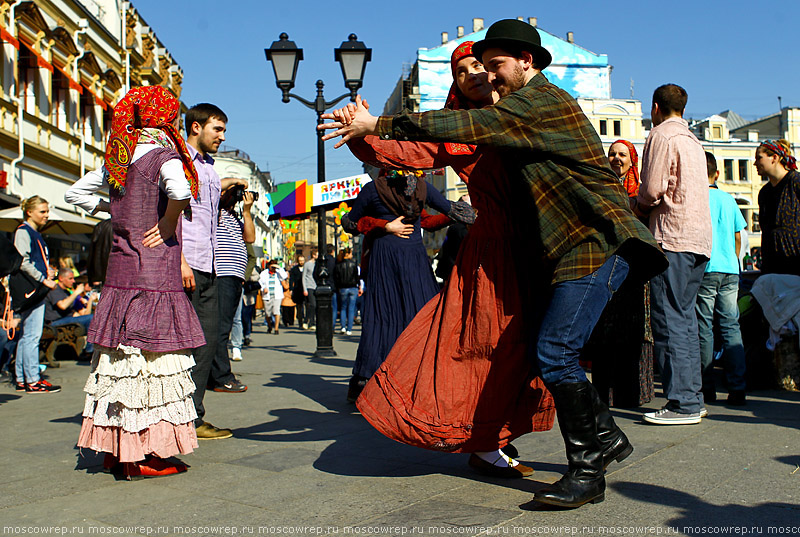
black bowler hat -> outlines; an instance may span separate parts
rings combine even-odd
[[[505,19],[493,23],[488,29],[484,39],[475,43],[472,48],[476,57],[482,60],[482,55],[487,49],[496,47],[506,50],[510,47],[514,50],[523,50],[528,51],[532,54],[536,68],[542,70],[552,62],[552,57],[549,51],[541,46],[541,38],[536,28],[525,22],[515,19]]]

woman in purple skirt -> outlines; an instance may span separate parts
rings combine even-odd
[[[180,271],[181,243],[180,213],[189,205],[189,196],[197,196],[197,174],[179,131],[180,103],[163,87],[153,86],[132,89],[115,107],[103,168],[87,174],[70,188],[64,198],[92,213],[110,211],[113,237],[106,281],[87,338],[95,345],[91,372],[85,388],[87,394],[78,446],[106,453],[105,467],[121,469],[126,477],[169,475],[187,470],[185,464],[164,460],[171,456],[190,453],[198,445],[193,420],[197,417],[191,395],[196,390],[190,373],[194,363],[191,350],[206,343],[197,317],[183,290]],[[110,202],[103,201],[94,193],[107,184],[110,192]]]

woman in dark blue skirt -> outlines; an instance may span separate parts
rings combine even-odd
[[[343,225],[348,232],[364,231],[364,226],[358,226],[359,220],[366,217],[373,222],[383,220],[387,222],[384,227],[373,228],[364,239],[362,262],[362,277],[365,281],[362,332],[348,392],[348,400],[354,402],[368,380],[381,365],[397,339],[418,312],[439,290],[422,240],[420,216],[426,205],[454,220],[472,224],[475,212],[465,202],[450,202],[430,184],[423,180],[421,172],[404,172],[390,171],[365,186],[359,194],[351,210],[343,219]]]

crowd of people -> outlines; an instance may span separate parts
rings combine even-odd
[[[728,405],[745,405],[745,362],[737,305],[745,224],[734,198],[717,188],[718,167],[682,118],[689,95],[680,85],[666,84],[653,91],[652,126],[641,159],[632,143],[619,139],[604,153],[600,139],[576,101],[542,74],[552,60],[535,27],[515,19],[493,23],[483,41],[462,43],[451,55],[453,82],[444,110],[375,117],[361,100],[325,115],[326,140],[340,136],[356,157],[383,170],[360,193],[342,222],[347,232],[363,235],[360,261],[349,246],[294,258],[288,267],[278,258],[256,267],[252,193],[244,179],[218,177],[212,157],[224,140],[228,118],[215,104],[199,103],[185,113],[186,138],[180,137],[180,102],[161,86],[133,88],[115,107],[103,167],[84,176],[68,190],[65,199],[92,214],[111,213],[107,271],[98,292],[68,257],[52,268],[42,231],[48,219],[48,201],[34,195],[21,205],[26,220],[15,232],[9,284],[14,315],[3,315],[2,356],[14,353],[17,391],[52,394],[61,390],[43,378],[38,356],[43,327],[77,323],[87,330],[91,363],[78,446],[105,454],[104,467],[127,477],[170,475],[188,469],[172,456],[193,452],[200,440],[228,439],[235,433],[205,421],[204,392],[242,393],[248,389],[231,371],[251,339],[256,311],[263,307],[264,323],[275,336],[287,325],[309,330],[324,322],[348,337],[360,319],[361,333],[346,397],[377,430],[395,440],[427,449],[470,454],[468,465],[481,474],[512,479],[532,475],[511,442],[523,434],[550,430],[557,418],[569,466],[561,480],[534,493],[535,502],[571,508],[605,499],[605,468],[628,457],[634,448],[611,416],[609,406],[637,407],[655,398],[655,372],[660,373],[665,404],[641,417],[655,426],[699,424],[717,393],[713,368],[716,340],[724,358]],[[762,272],[800,276],[800,175],[787,141],[765,140],[755,152],[755,169],[767,182],[759,194]],[[451,166],[468,187],[469,197],[450,202],[424,179],[421,170]],[[452,226],[438,266],[439,285],[422,242],[422,231]],[[332,290],[333,316],[319,319],[315,305],[323,269]],[[96,194],[108,186],[109,201]]]

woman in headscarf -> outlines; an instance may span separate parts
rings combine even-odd
[[[381,365],[397,339],[417,313],[439,291],[422,239],[420,224],[423,207],[429,206],[453,219],[470,223],[474,218],[474,212],[467,204],[449,202],[432,186],[424,180],[422,172],[402,170],[382,174],[363,188],[356,199],[352,209],[343,220],[343,225],[347,231],[355,231],[360,220],[365,217],[387,221],[395,221],[406,230],[401,236],[390,233],[370,233],[364,247],[365,254],[362,258],[362,278],[365,282],[362,331],[348,392],[348,400],[355,401],[367,381]]]
[[[796,158],[791,154],[790,144],[785,140],[765,140],[756,151],[754,165],[759,175],[768,181],[761,189],[758,196],[759,212],[759,220],[762,236],[761,250],[762,254],[762,262],[761,269],[763,273],[772,273],[800,275],[800,174],[797,170]]]
[[[623,187],[630,197],[637,196],[639,188],[638,154],[633,144],[626,140],[620,139],[611,144],[608,153],[609,162],[612,169],[618,176]]]
[[[347,142],[357,158],[383,168],[414,167],[427,169],[451,166],[468,186],[471,202],[479,214],[462,244],[459,255],[442,291],[419,312],[368,384],[356,404],[364,417],[384,435],[404,443],[434,450],[472,454],[468,462],[477,472],[498,477],[525,477],[534,471],[516,460],[517,452],[508,442],[528,432],[551,430],[555,413],[553,402],[527,353],[530,341],[527,306],[538,296],[532,285],[550,280],[537,275],[542,268],[535,260],[535,244],[525,249],[528,222],[516,221],[512,215],[525,213],[508,207],[525,197],[507,177],[497,152],[483,152],[479,146],[451,143],[397,142],[368,137]],[[475,108],[491,104],[497,99],[483,66],[472,53],[472,41],[457,46],[450,60],[454,81],[445,107],[456,109]]]
[[[87,174],[70,188],[64,198],[92,213],[110,211],[113,235],[106,282],[87,337],[95,345],[91,371],[85,389],[87,393],[78,447],[106,453],[105,467],[121,470],[126,477],[167,475],[185,471],[186,465],[165,460],[173,455],[191,453],[198,444],[193,421],[197,417],[191,395],[195,389],[190,372],[195,363],[191,351],[205,343],[199,320],[183,290],[180,267],[181,249],[180,215],[198,191],[197,174],[180,133],[180,102],[163,87],[151,86],[132,89],[115,107],[103,168]],[[93,193],[107,184],[111,202],[105,202]]]
[[[582,360],[591,362],[593,384],[605,403],[618,407],[638,407],[654,398],[653,341],[650,319],[650,303],[649,282],[642,285],[626,281],[612,297],[582,353]],[[608,155],[610,165],[630,197],[637,196],[639,187],[638,154],[632,142],[620,139],[610,145]]]

